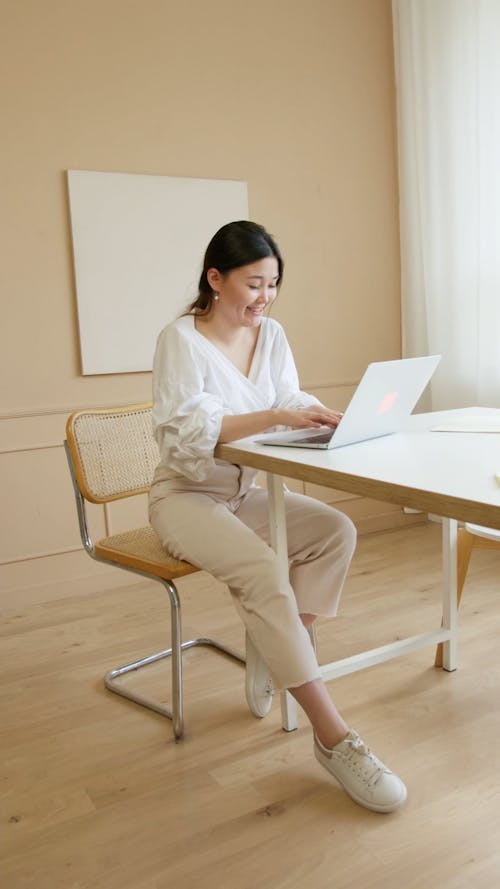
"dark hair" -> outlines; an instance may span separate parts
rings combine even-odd
[[[243,220],[229,223],[218,230],[211,240],[205,252],[203,267],[199,282],[199,292],[197,297],[187,309],[186,314],[206,314],[212,306],[213,292],[207,279],[208,269],[215,268],[223,275],[228,273],[232,270],[252,263],[266,257],[274,256],[278,263],[278,287],[281,283],[284,267],[282,256],[274,239],[263,226],[253,222]]]

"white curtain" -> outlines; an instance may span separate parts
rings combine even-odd
[[[432,409],[476,405],[500,407],[500,0],[393,0],[393,11],[398,122],[402,288],[403,351],[406,356],[440,353],[444,356],[432,383]]]

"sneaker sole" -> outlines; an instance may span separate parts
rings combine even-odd
[[[269,695],[269,700],[265,699],[265,706],[261,707],[257,706],[255,699],[246,687],[246,696],[247,704],[251,713],[257,718],[263,718],[268,715],[271,709],[272,705],[272,697],[273,696]]]
[[[249,679],[249,674],[254,674],[256,668],[255,663],[256,652],[252,644],[250,649],[247,642],[246,651],[247,660],[246,664],[245,687],[245,693],[248,707],[251,713],[257,718],[265,718],[270,712],[272,705],[272,695],[259,695],[255,693],[254,681]]]

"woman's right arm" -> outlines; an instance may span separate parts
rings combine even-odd
[[[226,443],[264,432],[275,426],[284,426],[297,429],[316,428],[325,425],[335,428],[340,420],[340,415],[338,411],[333,411],[320,404],[313,404],[306,408],[298,409],[281,408],[277,407],[262,411],[236,415],[225,415],[222,420],[218,442]]]
[[[197,350],[193,348],[191,339],[183,334],[176,321],[163,330],[158,339],[153,364],[153,433],[158,443],[161,460],[171,471],[191,479],[199,481],[207,477],[214,465],[213,451],[218,441],[224,412],[223,399],[204,391],[204,363]]]

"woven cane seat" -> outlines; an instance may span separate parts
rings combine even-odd
[[[101,540],[95,544],[95,554],[101,558],[105,558],[124,565],[131,566],[147,573],[170,580],[191,574],[201,570],[190,563],[178,560],[166,552],[154,530],[150,527],[143,527],[110,536]]]

